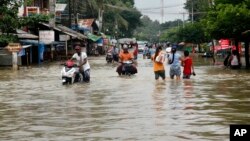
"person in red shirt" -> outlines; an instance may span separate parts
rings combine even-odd
[[[188,51],[184,51],[184,60],[182,62],[182,66],[184,67],[183,74],[183,79],[190,79],[190,77],[192,74],[195,75],[193,64],[192,58],[190,58],[189,53]]]
[[[133,43],[134,51],[133,50],[134,61],[135,65],[137,65],[138,51],[138,44],[136,42],[134,45]]]

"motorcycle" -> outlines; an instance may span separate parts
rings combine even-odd
[[[122,64],[122,74],[124,75],[128,75],[129,76],[134,74],[133,68],[134,69],[132,64],[134,63],[131,61],[123,61]]]
[[[147,52],[146,54],[146,58],[149,59],[151,59],[151,55],[150,52]]]
[[[78,77],[78,80],[75,80],[75,76],[78,74],[80,74],[79,71],[79,69],[76,64],[75,65],[72,61],[68,61],[64,64],[63,64],[64,66],[61,71],[62,83],[64,85],[68,84],[72,84],[74,80],[74,82],[81,82],[82,78],[83,77]]]
[[[107,63],[112,63],[113,59],[113,57],[111,53],[107,53],[106,58]]]

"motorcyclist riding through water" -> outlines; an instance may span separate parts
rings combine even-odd
[[[80,45],[75,45],[75,49],[76,53],[72,56],[71,60],[76,60],[77,66],[78,64],[79,69],[79,73],[78,72],[75,77],[77,78],[74,80],[78,80],[78,76],[79,78],[80,76],[79,74],[80,72],[81,73],[83,77],[83,81],[85,82],[89,82],[90,80],[90,66],[88,62],[87,55],[86,53],[81,51],[81,49]]]
[[[123,46],[123,50],[124,51],[120,52],[119,57],[119,62],[120,62],[118,67],[117,68],[116,72],[120,75],[130,73],[128,74],[133,74],[137,73],[137,69],[135,65],[133,63],[133,56],[128,50],[128,49],[127,45],[125,45]],[[128,70],[124,67],[127,62],[131,62],[131,69]]]

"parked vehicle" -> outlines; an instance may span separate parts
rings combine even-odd
[[[108,52],[110,53],[107,53],[106,58],[107,63],[112,63],[113,59],[113,57],[112,53]]]
[[[206,52],[201,56],[204,58],[209,58],[213,57],[213,53],[211,52]]]
[[[147,43],[144,41],[137,41],[138,45],[138,49],[139,53],[142,53],[143,52],[145,48]]]

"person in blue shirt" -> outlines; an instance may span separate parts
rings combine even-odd
[[[170,78],[173,79],[174,79],[174,76],[176,76],[176,79],[179,80],[180,80],[181,72],[181,62],[179,62],[183,60],[182,56],[178,53],[176,51],[177,46],[173,45],[175,46],[172,46],[171,53],[167,58],[168,58],[168,64],[170,64]]]

